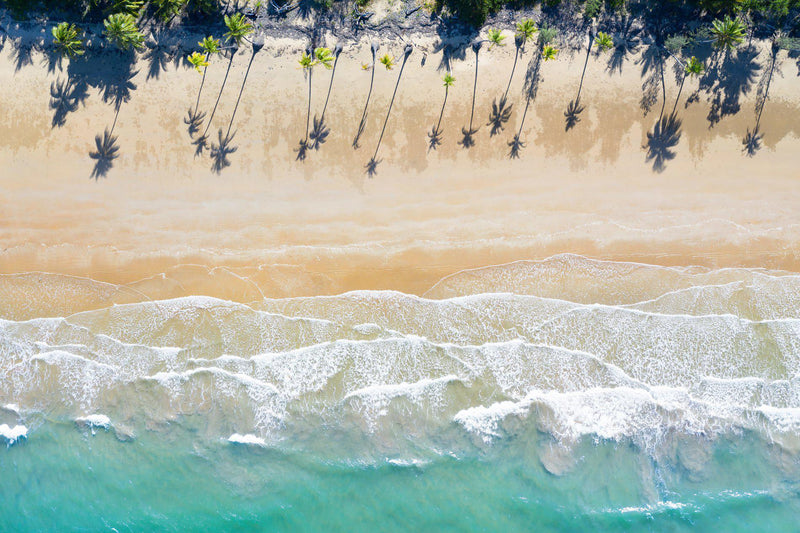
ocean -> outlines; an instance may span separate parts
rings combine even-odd
[[[797,531],[800,512],[800,275],[754,269],[670,268],[560,256],[544,262],[526,262],[462,272],[444,279],[421,297],[390,291],[359,291],[339,295],[235,302],[200,296],[110,305],[65,316],[25,317],[25,298],[4,307],[7,317],[0,321],[0,444],[0,531],[768,531]],[[63,298],[85,298],[81,290],[64,288]]]

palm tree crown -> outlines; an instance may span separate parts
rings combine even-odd
[[[391,70],[394,67],[395,63],[394,58],[387,53],[383,55],[380,59],[381,64],[383,64],[387,70]]]
[[[443,83],[444,87],[448,88],[452,86],[456,80],[454,76],[449,72],[447,72],[443,77]]]
[[[326,47],[319,47],[314,50],[314,55],[316,59],[315,64],[321,64],[327,69],[331,69],[334,58],[332,51]]]
[[[197,72],[202,72],[200,67],[206,67],[210,65],[206,58],[205,54],[198,52],[194,52],[187,57],[188,61],[193,65]]]
[[[541,54],[543,59],[546,61],[553,59],[555,59],[557,54],[559,50],[551,45],[545,45],[542,50]]]
[[[723,20],[717,19],[713,21],[711,31],[714,41],[713,43],[715,47],[730,50],[743,42],[745,35],[745,26],[739,19],[732,19],[727,15]]]
[[[118,47],[123,50],[127,50],[133,48],[138,48],[143,47],[144,37],[138,28],[134,16],[128,13],[118,13],[110,15],[104,22],[105,32],[106,37]]]
[[[229,31],[224,34],[226,40],[235,42],[237,46],[241,45],[243,39],[254,31],[252,25],[245,17],[242,13],[236,13],[230,16],[226,15],[224,17],[224,22]]]
[[[198,44],[207,56],[220,53],[220,40],[216,39],[211,36],[207,36],[202,40],[198,42]]]
[[[314,66],[314,60],[308,53],[304,52],[303,51],[303,55],[300,56],[300,60],[298,62],[302,68],[307,69],[305,68],[310,68]]]
[[[62,22],[52,29],[52,33],[55,41],[55,44],[62,56],[65,55],[71,57],[84,54],[83,43],[79,36],[79,29],[72,24],[66,22]]]
[[[613,47],[613,41],[612,37],[608,34],[604,32],[598,32],[594,40],[595,45],[603,51],[607,51]]]
[[[520,40],[523,46],[528,40],[533,39],[533,36],[538,30],[535,23],[533,19],[528,18],[523,20],[516,25],[516,37]]]
[[[504,41],[506,36],[502,35],[502,30],[496,29],[488,29],[488,39],[490,43],[490,49],[496,46],[504,46],[503,40]]]
[[[704,72],[705,66],[703,62],[699,60],[694,56],[691,56],[687,62],[685,68],[685,73],[694,76],[698,76]]]

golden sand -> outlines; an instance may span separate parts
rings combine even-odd
[[[51,127],[50,87],[66,73],[47,71],[34,51],[34,64],[16,71],[9,46],[0,57],[0,84],[8,88],[0,112],[0,283],[5,295],[39,294],[26,304],[59,314],[112,302],[204,294],[242,301],[268,297],[341,293],[353,289],[394,289],[421,295],[443,277],[460,270],[522,259],[539,259],[566,252],[598,258],[667,265],[746,266],[798,271],[800,127],[797,66],[781,54],[781,75],[774,75],[761,121],[764,148],[751,158],[742,153],[742,139],[755,122],[755,86],[740,100],[741,110],[709,128],[706,95],[687,107],[683,103],[697,89],[697,80],[687,80],[676,110],[682,124],[680,141],[662,172],[655,172],[644,147],[662,106],[661,96],[646,116],[640,108],[642,71],[634,55],[618,74],[606,71],[607,56],[590,57],[583,87],[581,122],[565,132],[564,112],[577,91],[585,54],[564,52],[557,61],[544,63],[538,93],[528,112],[522,136],[526,143],[519,160],[508,159],[508,145],[523,115],[523,81],[532,50],[523,55],[509,93],[514,112],[504,131],[491,138],[487,121],[493,99],[503,94],[513,58],[513,47],[481,51],[475,118],[476,145],[468,150],[456,144],[469,120],[475,59],[471,50],[451,64],[456,80],[444,114],[444,144],[429,153],[426,134],[438,117],[442,98],[440,55],[415,50],[406,66],[381,150],[378,174],[370,180],[363,169],[374,149],[399,69],[377,71],[366,129],[358,151],[352,148],[371,74],[360,66],[371,59],[367,42],[347,48],[340,60],[326,117],[331,131],[328,141],[301,163],[294,150],[306,131],[306,81],[295,60],[304,43],[269,43],[254,60],[236,118],[231,165],[216,175],[207,152],[197,158],[183,119],[194,104],[201,76],[181,65],[147,79],[149,64],[140,58],[130,100],[122,105],[114,131],[120,151],[107,176],[92,180],[94,137],[112,125],[115,109],[92,88],[84,106],[68,115],[64,127]],[[235,59],[210,132],[211,142],[227,127],[251,52],[242,49]],[[225,73],[226,59],[217,59],[209,70],[199,107],[210,112]],[[320,114],[331,73],[318,68],[313,77],[313,111]],[[86,284],[81,278],[112,284],[103,295],[70,297],[64,288]],[[666,73],[666,115],[675,101],[678,85],[669,67]],[[401,56],[400,43],[380,49]]]

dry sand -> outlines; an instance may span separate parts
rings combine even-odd
[[[360,65],[370,60],[368,43],[348,47],[341,57],[326,118],[331,130],[327,143],[300,163],[293,152],[305,132],[306,84],[296,60],[303,42],[271,41],[255,58],[234,124],[236,150],[220,175],[213,173],[208,153],[197,158],[183,119],[194,104],[201,75],[175,64],[148,80],[149,64],[140,58],[130,100],[122,105],[114,132],[121,150],[107,176],[92,180],[94,137],[112,124],[115,109],[94,90],[62,127],[51,127],[50,88],[66,73],[49,71],[36,51],[31,64],[16,70],[14,52],[9,45],[0,54],[0,275],[0,298],[39,294],[25,305],[58,314],[115,301],[207,294],[236,300],[343,292],[354,289],[394,289],[421,294],[442,277],[462,269],[569,252],[610,260],[630,260],[664,265],[745,266],[800,271],[800,186],[800,118],[797,65],[782,52],[761,120],[764,148],[751,158],[742,152],[742,138],[755,124],[756,77],[738,112],[709,128],[707,95],[685,108],[684,103],[698,85],[688,79],[677,108],[682,122],[681,138],[663,172],[654,172],[644,146],[661,109],[661,97],[646,116],[640,107],[642,79],[637,55],[625,63],[620,73],[606,70],[607,56],[590,57],[581,99],[586,108],[574,129],[565,133],[564,111],[577,90],[585,55],[564,51],[558,60],[543,64],[541,85],[525,121],[521,159],[509,160],[507,145],[523,116],[523,79],[532,51],[523,55],[510,92],[514,113],[504,132],[490,138],[487,122],[492,100],[503,93],[513,57],[513,47],[481,51],[475,123],[482,126],[470,151],[456,144],[469,118],[475,58],[471,51],[451,64],[456,81],[444,115],[444,145],[428,153],[426,134],[438,116],[442,97],[440,55],[415,50],[407,64],[381,150],[378,174],[371,180],[363,170],[375,146],[399,69],[377,71],[366,129],[358,151],[351,147],[368,87],[369,75]],[[211,130],[211,141],[228,123],[251,51],[242,49],[236,57]],[[225,72],[226,61],[218,58],[209,69],[200,108],[211,109]],[[313,76],[313,110],[321,112],[330,73],[318,68]],[[679,85],[668,70],[666,108],[671,110]],[[399,57],[403,46],[399,42],[381,47]],[[115,284],[103,286],[79,278]]]

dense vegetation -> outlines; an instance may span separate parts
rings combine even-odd
[[[627,13],[650,18],[657,24],[661,21],[668,23],[680,20],[687,24],[700,18],[715,18],[726,15],[745,17],[755,26],[774,29],[795,30],[800,26],[800,0],[536,0],[432,0],[421,3],[433,15],[451,14],[461,21],[474,26],[481,26],[489,15],[506,6],[517,8],[532,7],[541,1],[544,9],[552,11],[563,10],[574,14],[579,11],[588,20],[610,15]],[[31,13],[58,14],[74,22],[85,21],[98,22],[115,13],[126,13],[162,24],[170,24],[177,20],[196,22],[211,19],[218,20],[220,13],[233,7],[223,0],[0,0],[0,5],[8,8],[15,17],[22,18]],[[369,10],[369,0],[250,0],[250,5],[256,13],[272,3],[273,7],[303,4],[305,10],[320,12],[334,11],[342,14]]]

